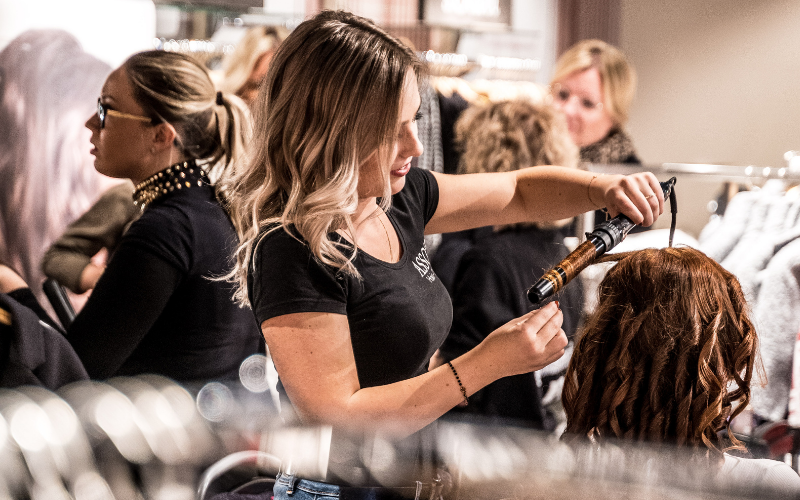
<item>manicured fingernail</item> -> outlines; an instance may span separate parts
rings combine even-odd
[[[556,300],[555,303],[558,309],[560,310],[560,305],[559,301]]]

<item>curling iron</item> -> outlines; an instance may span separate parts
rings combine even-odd
[[[542,276],[527,292],[527,297],[531,303],[538,304],[561,289],[584,269],[605,253],[619,244],[636,225],[625,214],[621,214],[596,226],[592,233],[586,233],[587,240],[580,245],[556,266]],[[676,200],[674,190],[676,178],[672,177],[668,181],[660,183],[665,199],[669,198],[672,217],[668,246],[672,246],[677,212]]]

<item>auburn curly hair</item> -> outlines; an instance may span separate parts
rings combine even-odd
[[[596,439],[609,437],[707,447],[711,456],[720,456],[724,450],[718,432],[746,407],[751,397],[750,385],[756,363],[758,339],[738,279],[697,249],[683,248],[650,249],[604,256],[600,261],[618,261],[600,283],[598,307],[587,322],[568,367],[562,398],[567,417],[566,439],[586,436]],[[731,435],[732,447],[742,449],[742,444]]]

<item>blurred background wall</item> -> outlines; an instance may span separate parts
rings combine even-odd
[[[156,8],[151,0],[0,0],[0,49],[25,30],[41,28],[56,28],[66,30],[78,38],[85,50],[114,67],[118,65],[134,52],[152,48],[152,42],[156,32]]]
[[[409,40],[420,50],[464,53],[472,60],[484,56],[513,57],[534,61],[536,69],[520,77],[542,84],[548,83],[556,57],[576,41],[587,38],[599,38],[619,46],[629,57],[639,73],[638,91],[628,128],[645,164],[676,162],[784,167],[783,153],[800,147],[800,100],[794,98],[800,55],[800,37],[796,36],[800,5],[796,0],[507,0],[127,0],[0,0],[0,48],[25,29],[47,27],[63,28],[76,35],[88,51],[115,67],[131,53],[174,39],[202,39],[234,44],[241,27],[257,24],[283,24],[290,28],[324,8],[344,9],[373,18],[393,33]],[[706,205],[723,187],[718,183],[694,179],[679,183],[682,205],[681,226],[696,235],[708,219]],[[496,15],[473,15],[478,6],[486,12],[496,8]]]

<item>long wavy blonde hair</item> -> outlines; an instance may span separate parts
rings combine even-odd
[[[324,11],[315,17],[300,24],[278,48],[255,103],[255,132],[251,157],[246,167],[223,181],[229,202],[228,208],[240,239],[236,254],[236,266],[231,276],[238,284],[235,297],[242,304],[248,304],[246,283],[249,263],[260,234],[266,229],[283,228],[306,242],[312,254],[323,263],[357,276],[352,260],[356,254],[330,239],[330,233],[338,229],[353,231],[351,216],[357,208],[359,167],[370,156],[377,153],[382,164],[388,164],[399,129],[400,102],[406,73],[413,71],[421,79],[424,67],[412,50],[366,19],[342,11]],[[390,200],[388,173],[382,202],[386,206]]]
[[[567,436],[591,436],[597,439],[613,437],[634,440],[706,447],[711,457],[722,458],[723,446],[717,433],[746,407],[751,397],[750,385],[757,362],[758,341],[739,282],[734,276],[700,251],[687,247],[644,250],[605,256],[602,261],[617,260],[600,285],[598,307],[589,320],[576,346],[567,371],[562,398],[567,417]],[[731,435],[734,448],[741,444]]]

